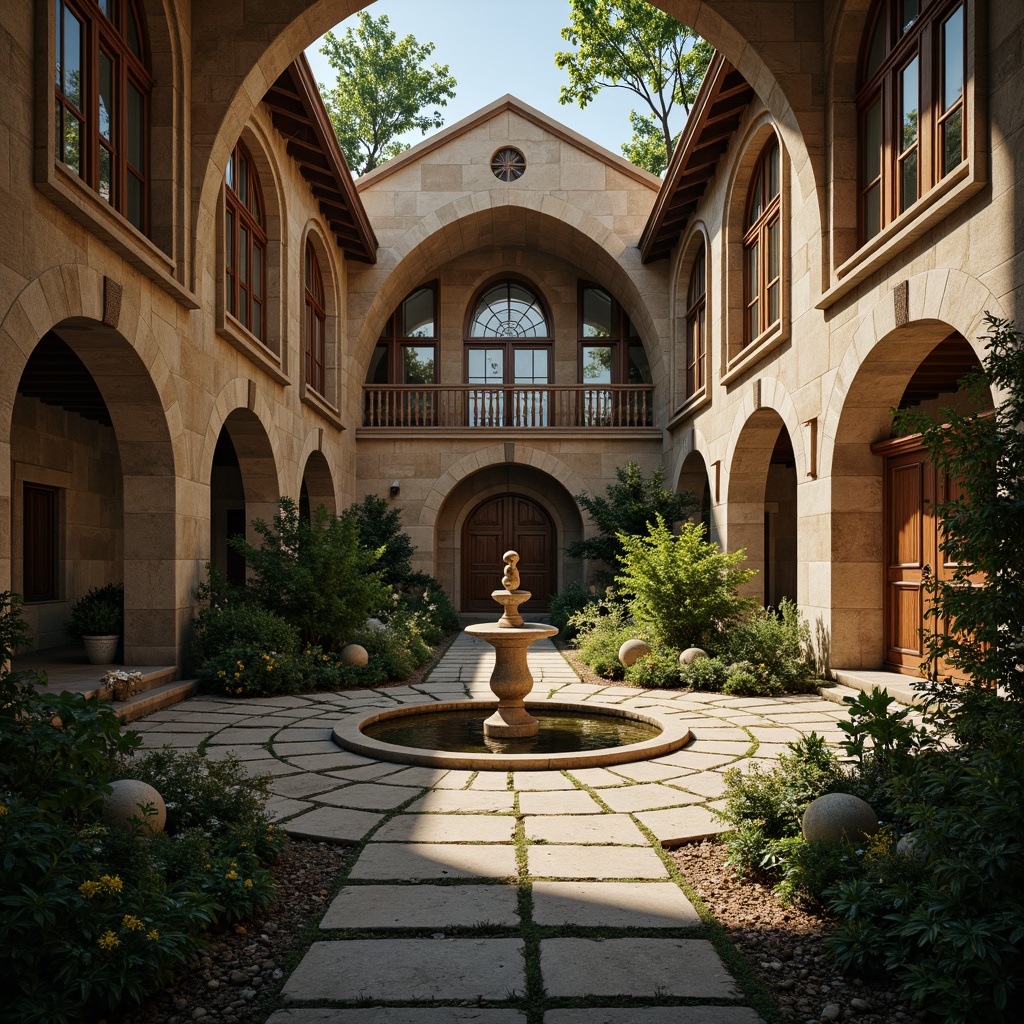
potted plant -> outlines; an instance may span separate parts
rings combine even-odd
[[[79,600],[72,607],[66,630],[71,639],[81,639],[91,664],[108,664],[114,660],[123,626],[123,587],[119,584],[109,584],[103,587],[92,588]]]

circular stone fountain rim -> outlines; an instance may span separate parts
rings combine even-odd
[[[477,710],[484,716],[498,708],[498,700],[463,700],[404,706],[372,713],[354,722],[350,717],[339,721],[332,730],[332,739],[340,747],[373,759],[396,763],[474,771],[487,770],[555,770],[624,764],[663,756],[684,746],[691,738],[690,730],[683,722],[611,704],[528,700],[526,706],[529,711],[562,711],[622,718],[654,725],[662,730],[658,736],[638,743],[595,750],[541,754],[482,754],[399,746],[366,736],[361,729],[380,721],[435,712]]]

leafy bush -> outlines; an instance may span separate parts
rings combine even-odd
[[[299,632],[281,617],[253,603],[237,601],[233,603],[218,602],[200,610],[194,625],[193,651],[201,659],[216,657],[231,648],[259,646],[262,650],[288,654],[299,648]]]
[[[624,679],[624,668],[618,658],[618,650],[625,641],[633,638],[644,639],[643,632],[632,622],[624,605],[616,601],[609,593],[602,599],[586,607],[569,618],[570,625],[576,632],[575,644],[583,661],[591,667],[598,676],[613,680]]]
[[[92,588],[81,598],[72,605],[68,621],[65,628],[69,638],[80,641],[83,636],[103,636],[121,634],[123,630],[124,592],[122,584],[108,584],[104,586]]]
[[[697,659],[687,666],[680,666],[680,685],[694,690],[701,691],[717,692],[722,690],[727,677],[728,672],[726,664],[719,657],[708,657]]]
[[[568,557],[602,563],[609,568],[595,571],[594,578],[601,585],[610,584],[623,554],[621,535],[636,536],[645,534],[657,515],[670,524],[687,518],[699,508],[699,501],[693,493],[668,491],[663,485],[663,471],[656,469],[649,480],[645,480],[639,465],[632,461],[616,470],[617,483],[606,486],[606,497],[593,497],[584,492],[576,496],[576,501],[590,515],[599,535],[568,545],[567,552]]]
[[[727,644],[730,657],[736,662],[745,662],[750,666],[748,670],[763,688],[756,695],[783,692],[812,692],[816,684],[815,673],[806,656],[811,643],[809,624],[803,620],[795,603],[783,597],[777,609],[761,609],[746,620],[737,622],[729,631]],[[726,692],[741,692],[737,689]]]
[[[572,616],[586,608],[588,604],[595,603],[597,598],[579,582],[571,582],[561,591],[550,598],[550,620],[552,625],[559,629],[560,639],[570,641],[576,637],[576,627],[570,624]]]
[[[428,644],[433,645],[460,628],[459,616],[442,586],[434,577],[422,572],[416,572],[409,575],[399,590],[399,608],[406,615],[416,615],[422,637]]]
[[[695,646],[716,654],[723,646],[723,631],[741,618],[752,605],[753,601],[738,596],[738,589],[755,575],[755,571],[738,567],[745,559],[745,551],[721,552],[715,543],[704,541],[704,524],[685,523],[678,535],[674,535],[658,513],[645,536],[618,535],[623,551],[620,574],[616,578],[622,594],[629,598],[629,609],[637,623],[648,630],[654,639],[678,650]]]
[[[355,502],[342,512],[342,518],[354,521],[357,527],[360,546],[367,555],[378,553],[375,567],[381,574],[386,584],[394,588],[404,587],[412,578],[411,559],[415,549],[408,534],[401,530],[401,509],[390,505],[385,499],[373,494],[367,494],[361,502]]]
[[[680,668],[677,657],[671,652],[652,650],[651,654],[641,658],[631,666],[625,669],[624,676],[625,681],[643,688],[655,689],[662,688],[677,688],[681,685],[680,678]]]
[[[369,660],[363,675],[363,685],[371,686],[386,682],[403,680],[430,658],[430,648],[421,635],[418,616],[399,613],[392,617],[383,629],[366,630],[357,634],[356,641],[368,651]]]
[[[783,692],[781,685],[776,677],[758,671],[756,667],[749,662],[738,662],[728,667],[726,678],[722,688],[724,692],[732,696],[754,697],[777,696]]]
[[[767,864],[781,871],[783,860],[770,860],[778,841],[799,837],[801,833],[801,818],[809,803],[826,792],[834,790],[843,777],[837,757],[826,745],[822,737],[813,732],[788,745],[790,753],[781,755],[768,772],[755,762],[745,774],[733,767],[725,773],[727,787],[724,807],[714,813],[734,829],[724,837],[730,853],[728,861],[738,872],[764,870]]]
[[[298,630],[303,642],[341,649],[370,615],[386,607],[388,592],[377,569],[377,553],[360,548],[357,521],[352,517],[334,517],[320,505],[308,522],[300,516],[294,500],[282,496],[271,526],[258,519],[253,525],[262,542],[257,548],[239,536],[228,542],[244,557],[251,574],[246,588],[251,601],[281,617]]]

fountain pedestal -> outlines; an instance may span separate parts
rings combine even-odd
[[[495,648],[495,665],[488,684],[500,702],[498,708],[484,723],[484,735],[499,738],[527,737],[537,735],[539,724],[525,709],[525,699],[532,689],[534,682],[527,663],[528,648],[538,640],[557,635],[557,628],[541,623],[524,622],[517,607],[531,597],[530,592],[519,589],[519,575],[516,567],[519,557],[515,551],[509,551],[503,556],[506,568],[502,581],[506,589],[493,591],[491,597],[504,607],[504,612],[497,623],[476,624],[466,627],[465,633],[485,640]]]

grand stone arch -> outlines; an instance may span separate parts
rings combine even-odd
[[[212,227],[215,222],[218,195],[231,147],[266,91],[297,54],[330,27],[369,4],[362,0],[280,0],[258,19],[246,19],[244,0],[227,0],[215,5],[200,5],[193,10],[192,92],[205,100],[193,110],[192,178],[194,183],[193,222],[196,253],[193,265],[193,287],[202,280],[203,264],[214,253]],[[822,233],[826,227],[824,160],[824,46],[823,5],[817,0],[767,0],[756,5],[740,0],[653,0],[657,5],[713,43],[743,75],[771,113],[791,157],[803,204],[810,207]],[[234,44],[227,49],[221,43],[228,37]]]

